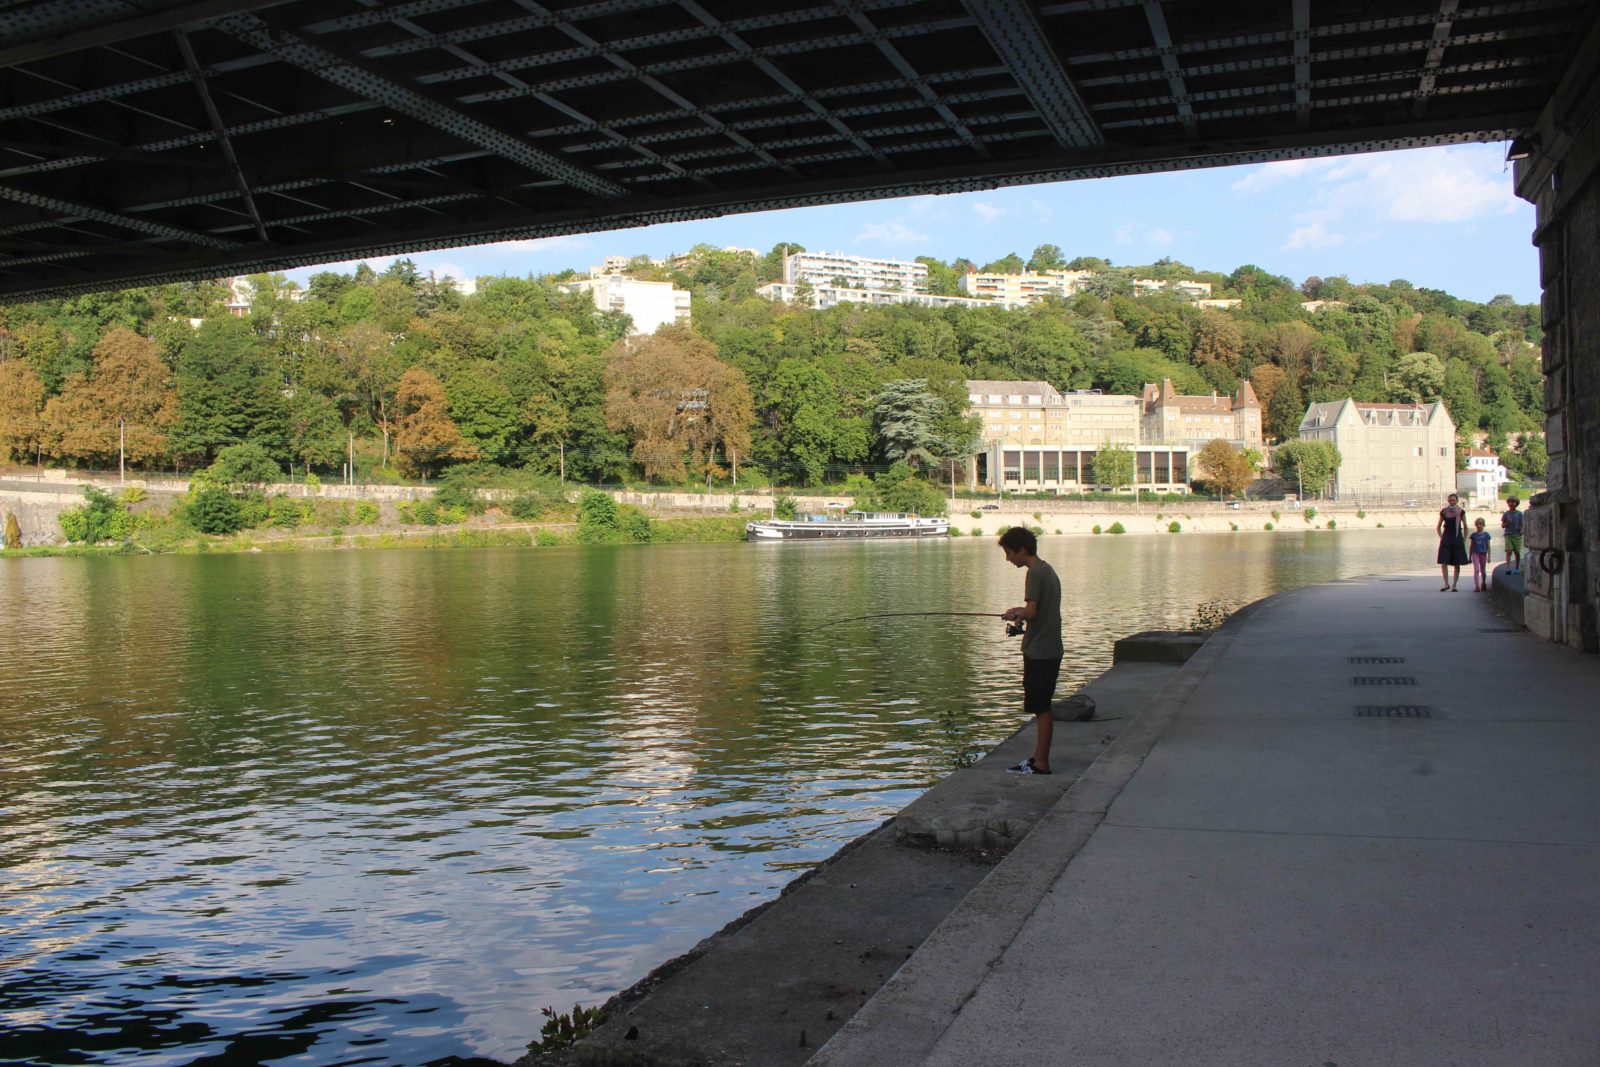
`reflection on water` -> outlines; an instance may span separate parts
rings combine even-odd
[[[942,544],[719,545],[0,561],[0,997],[0,1064],[470,1063],[475,1055],[511,1060],[538,1028],[540,1006],[595,1003],[691,945],[908,802],[957,759],[964,743],[992,744],[1018,725],[1016,646],[993,620],[949,618],[868,621],[801,633],[827,619],[879,611],[998,611],[1019,600],[1022,579],[988,540]],[[1113,639],[1138,629],[1187,623],[1202,600],[1242,603],[1306,582],[1428,564],[1431,535],[1399,531],[1045,540],[1041,550],[1065,579],[1069,686],[1107,667]]]

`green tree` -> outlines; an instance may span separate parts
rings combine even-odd
[[[1027,263],[1028,270],[1040,273],[1063,269],[1065,262],[1062,251],[1058,245],[1045,243],[1040,245],[1035,248]]]
[[[258,489],[281,480],[284,472],[271,454],[259,444],[248,442],[243,444],[225,447],[218,452],[216,461],[205,470],[203,481],[209,484],[235,490]]]
[[[908,464],[898,460],[886,471],[874,476],[872,493],[869,498],[857,501],[861,506],[884,510],[930,516],[945,514],[945,499],[936,487],[912,472]]]
[[[7,510],[5,524],[4,547],[10,550],[20,549],[23,545],[20,525],[14,513]]]
[[[287,443],[291,458],[300,462],[309,477],[313,466],[328,467],[338,464],[346,452],[346,433],[336,404],[328,397],[312,390],[299,390],[288,400],[286,421]]]
[[[1332,442],[1324,440],[1295,440],[1280,446],[1275,453],[1275,465],[1284,481],[1297,482],[1308,493],[1323,494],[1330,485],[1342,462],[1342,455]]]
[[[585,489],[579,498],[579,516],[577,539],[580,543],[591,544],[605,543],[618,540],[620,535],[620,517],[618,504],[610,494],[599,490]]]
[[[1536,433],[1525,433],[1520,436],[1518,450],[1521,456],[1525,473],[1530,478],[1542,480],[1547,476],[1548,456],[1544,435]]]
[[[1446,380],[1444,366],[1438,357],[1432,353],[1419,351],[1404,354],[1396,361],[1394,377],[1391,382],[1391,397],[1394,401],[1404,403],[1426,403],[1439,400],[1443,394]]]
[[[1094,454],[1093,471],[1096,484],[1114,491],[1124,487],[1132,487],[1135,483],[1135,457],[1132,449],[1124,445],[1107,442]]]
[[[944,407],[943,401],[929,392],[927,379],[907,379],[887,382],[874,402],[872,411],[873,427],[881,455],[892,463],[916,459],[929,466],[946,455],[937,431]]]
[[[195,464],[208,465],[222,447],[252,441],[277,454],[283,451],[283,400],[280,381],[272,377],[263,344],[243,318],[206,319],[179,357],[177,379],[177,417],[169,435],[173,452]]]

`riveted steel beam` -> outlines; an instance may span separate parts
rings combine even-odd
[[[1070,149],[1103,143],[1103,139],[1088,108],[1044,34],[1042,27],[1025,0],[964,0],[964,5],[1001,61],[1009,68],[1017,82],[1061,145]]]
[[[1453,17],[1458,6],[1458,0],[1441,0],[1424,64],[1424,72],[1419,81],[1418,95],[1413,103],[1412,114],[1419,119],[1424,115],[1437,82],[1437,71],[1442,61],[1453,24]]]
[[[838,5],[867,41],[875,47],[949,126],[966,146],[981,157],[988,158],[990,153],[983,143],[948,106],[898,49],[888,35],[884,33],[869,19],[865,10],[853,0],[836,0]]]
[[[1188,95],[1182,71],[1162,6],[1162,0],[1145,0],[1144,11],[1164,71],[1171,89],[1178,117],[1188,137],[1194,139],[1198,137],[1198,128],[1193,107]]]
[[[40,3],[0,12],[0,40],[23,41],[0,50],[0,69],[157,33],[202,26],[215,18],[281,5],[290,0],[210,0],[166,5],[163,9],[129,17],[129,6],[119,0],[71,0],[59,3]]]
[[[261,50],[278,56],[287,63],[336,84],[366,100],[376,102],[458,138],[481,147],[536,172],[547,174],[574,188],[601,197],[621,197],[626,189],[527,143],[522,137],[465,113],[458,108],[415,89],[400,84],[323,45],[303,41],[292,34],[275,32],[254,16],[240,15],[218,20],[215,27]]]
[[[29,190],[0,185],[0,199],[21,203],[43,210],[56,212],[65,217],[91,219],[124,228],[206,247],[233,250],[239,248],[234,242],[145,219],[44,195]]]
[[[200,64],[187,34],[180,30],[175,32],[175,39],[204,107],[212,128],[216,134],[229,170],[238,189],[242,201],[254,225],[259,240],[265,243],[269,240],[263,221],[224,124],[208,88]]]
[[[1293,50],[1295,62],[1294,80],[1297,126],[1302,129],[1309,126],[1311,118],[1311,103],[1310,0],[1292,0],[1292,20]]]

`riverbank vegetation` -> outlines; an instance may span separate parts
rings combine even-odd
[[[675,282],[693,293],[693,323],[626,342],[627,321],[557,287],[564,276],[481,279],[471,296],[399,259],[385,271],[318,272],[302,292],[278,274],[251,277],[249,315],[229,314],[230,289],[216,281],[178,284],[0,307],[0,460],[185,473],[208,471],[242,445],[252,448],[253,479],[348,478],[364,482],[432,481],[466,467],[482,487],[511,488],[526,476],[587,483],[713,488],[799,485],[932,513],[943,508],[930,480],[966,477],[958,459],[976,445],[964,384],[967,379],[1024,379],[1128,394],[1169,377],[1181,393],[1231,392],[1249,380],[1263,405],[1267,435],[1292,440],[1307,403],[1342,398],[1395,402],[1444,400],[1466,439],[1479,430],[1512,470],[1539,478],[1544,466],[1538,308],[1502,296],[1480,304],[1405,283],[1359,284],[1334,276],[1295,283],[1250,264],[1222,274],[1171,262],[1119,268],[1091,256],[1065,263],[1057,247],[1042,244],[1025,265],[1094,270],[1085,292],[1020,310],[850,305],[818,310],[761,299],[754,288],[777,277],[782,258],[698,248],[669,268],[635,260],[634,277]],[[217,494],[185,505],[191,524],[259,526],[248,492],[232,481],[240,517]],[[1135,296],[1134,278],[1201,279],[1236,307],[1204,309],[1169,292]],[[971,262],[925,259],[933,292],[951,292]],[[266,502],[267,520],[302,525],[316,517]],[[1219,489],[1243,475],[1212,464]],[[1317,478],[1316,457],[1296,458],[1300,474]],[[412,508],[414,520],[428,525],[428,508]],[[983,269],[1023,265],[1016,255]]]

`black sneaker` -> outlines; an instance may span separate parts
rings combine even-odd
[[[1053,772],[1047,769],[1041,769],[1035,766],[1033,759],[1030,757],[1015,766],[1007,768],[1008,772],[1019,774],[1042,775],[1049,775]]]

